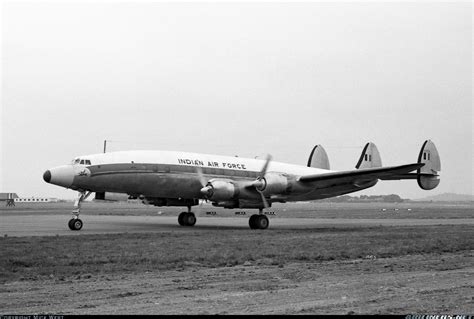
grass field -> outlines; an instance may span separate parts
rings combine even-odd
[[[322,228],[316,230],[302,230],[297,232],[284,230],[268,231],[234,230],[210,230],[206,232],[191,230],[185,233],[147,234],[128,234],[61,236],[44,237],[0,238],[0,282],[47,279],[64,280],[68,278],[87,275],[92,276],[196,267],[217,267],[242,265],[248,262],[284,266],[289,263],[300,262],[317,263],[323,261],[390,257],[414,254],[470,253],[474,248],[473,230],[471,226],[393,227]],[[434,270],[438,269],[438,265],[433,265]]]
[[[417,202],[395,203],[330,203],[317,202],[276,204],[266,210],[275,212],[274,218],[284,217],[299,218],[310,218],[314,217],[323,218],[419,218],[427,219],[440,218],[474,218],[473,204],[468,202],[456,204],[450,203],[421,203]],[[127,215],[138,216],[143,215],[154,216],[158,215],[169,216],[176,216],[187,208],[179,207],[161,207],[149,206],[139,203],[115,202],[84,202],[81,213],[85,215]],[[0,216],[15,215],[60,215],[69,216],[73,206],[73,202],[61,202],[57,203],[17,203],[15,207],[0,206]],[[223,217],[236,216],[235,213],[245,211],[248,216],[258,211],[254,209],[223,209],[206,203],[201,206],[194,206],[192,210],[200,216],[206,216],[206,212],[216,212],[216,216]]]
[[[195,228],[183,228],[169,223],[183,208],[146,206],[134,203],[103,203],[85,202],[81,215],[86,222],[86,230],[71,233],[65,226],[73,203],[19,204],[12,208],[0,207],[0,218],[5,236],[0,237],[0,313],[114,314],[335,314],[468,313],[472,312],[472,281],[474,256],[473,213],[472,204],[406,203],[303,203],[274,205],[269,211],[276,212],[269,219],[278,219],[269,230],[251,230],[244,226],[229,227],[229,222],[244,222],[255,210],[226,210],[205,205],[193,208],[199,218]],[[115,216],[133,224],[136,218],[135,233],[119,223],[109,225],[106,220],[115,220]],[[37,227],[50,236],[29,236]],[[96,233],[87,232],[93,220],[97,220]],[[114,233],[101,233],[119,226],[125,231]],[[310,221],[315,223],[308,227],[292,227]],[[331,224],[319,225],[324,218],[331,219]],[[281,227],[281,223],[290,223],[289,228]],[[26,237],[11,237],[8,232]],[[167,226],[159,223],[168,219]],[[217,227],[221,221],[226,227]]]

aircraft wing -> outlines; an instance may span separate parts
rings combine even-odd
[[[360,169],[353,170],[310,175],[300,176],[298,180],[303,183],[307,183],[320,182],[324,185],[334,185],[350,183],[354,183],[380,179],[384,180],[401,179],[416,179],[418,174],[414,173],[410,174],[409,173],[420,168],[426,164],[423,163],[414,163],[405,165],[397,166],[383,167]]]

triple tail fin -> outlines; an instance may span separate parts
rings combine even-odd
[[[422,163],[425,165],[418,169],[417,174],[417,180],[418,184],[421,188],[425,190],[429,190],[433,189],[439,185],[440,181],[439,176],[439,172],[441,169],[440,157],[435,145],[431,140],[426,140],[422,146],[418,158],[418,163]]]
[[[382,163],[380,155],[378,150],[375,144],[371,142],[370,142],[365,145],[358,162],[355,167],[356,169],[360,169],[375,168],[382,167]]]
[[[329,170],[330,168],[329,160],[326,152],[322,146],[322,145],[317,144],[313,149],[310,155],[308,160],[307,167],[310,167],[324,169]]]

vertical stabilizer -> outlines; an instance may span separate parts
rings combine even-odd
[[[418,158],[418,163],[424,163],[425,165],[418,170],[418,175],[417,180],[420,187],[425,190],[430,190],[436,188],[440,182],[439,175],[438,173],[441,169],[440,157],[435,145],[431,140],[426,140],[422,146]]]
[[[360,157],[358,162],[355,168],[358,169],[374,168],[383,166],[382,165],[382,163],[380,155],[378,150],[375,144],[371,142],[370,142],[365,145],[365,146]]]
[[[329,160],[326,152],[322,146],[318,144],[313,149],[309,157],[307,165],[309,167],[325,169],[329,170],[330,168]]]

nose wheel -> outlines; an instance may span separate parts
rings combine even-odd
[[[70,230],[80,230],[82,228],[83,224],[82,220],[81,220],[78,218],[72,218],[68,223]]]
[[[75,209],[72,212],[73,218],[68,222],[68,226],[70,230],[77,231],[83,228],[83,223],[81,219],[79,219],[80,211],[82,202],[89,197],[92,192],[90,191],[87,192],[85,191],[78,193],[78,200],[77,198],[74,204]]]

